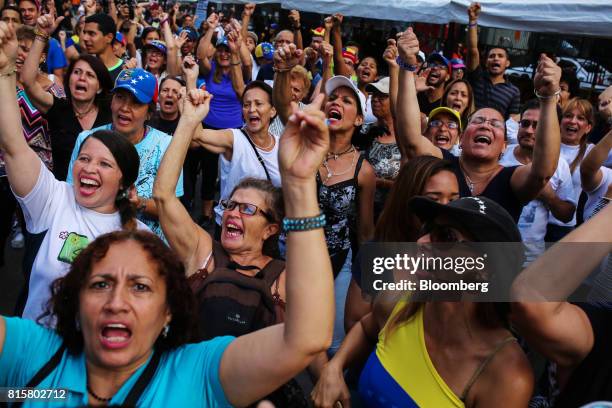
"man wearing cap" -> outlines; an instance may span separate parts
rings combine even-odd
[[[145,122],[156,109],[157,98],[158,94],[157,81],[152,74],[140,68],[123,70],[116,80],[111,103],[112,123],[80,133],[76,141],[68,171],[67,182],[72,184],[72,166],[77,157],[82,143],[89,134],[99,130],[112,130],[122,135],[134,144],[140,158],[140,165],[138,177],[136,183],[136,190],[129,199],[135,205],[138,211],[138,218],[161,238],[163,234],[157,216],[157,208],[152,198],[153,186],[159,165],[165,152],[171,141],[171,136],[149,126],[145,126]],[[175,192],[178,197],[183,195],[182,172]]]
[[[85,21],[85,25],[82,32],[81,38],[81,42],[88,54],[93,54],[101,60],[107,68],[113,82],[113,84],[121,71],[124,62],[114,54],[112,44],[114,38],[116,33],[116,26],[114,20],[107,14],[98,13],[87,17]]]
[[[460,139],[461,155],[457,158],[447,151],[438,147],[426,138],[422,137],[418,110],[416,106],[416,90],[414,76],[414,66],[419,46],[418,39],[410,27],[398,40],[398,49],[403,68],[400,72],[397,115],[397,134],[403,155],[409,159],[421,155],[431,155],[449,160],[454,166],[462,196],[471,196],[482,195],[492,199],[502,206],[518,221],[523,205],[535,198],[545,186],[554,173],[559,159],[560,149],[559,124],[556,113],[556,101],[552,96],[558,88],[561,71],[554,61],[544,56],[540,60],[537,73],[534,79],[534,87],[540,95],[540,118],[536,131],[536,139],[532,163],[524,166],[504,168],[498,163],[506,143],[505,122],[501,113],[491,108],[477,110],[466,125]]]
[[[466,61],[467,69],[467,77],[473,89],[476,108],[479,109],[489,107],[501,112],[505,120],[511,117],[517,123],[519,119],[520,99],[520,90],[507,80],[504,75],[506,70],[511,64],[506,49],[499,47],[493,47],[487,52],[486,71],[480,65],[480,56],[478,48],[478,32],[477,21],[480,14],[481,8],[479,3],[472,3],[468,9],[469,24],[468,28]]]
[[[427,59],[427,69],[430,70],[426,79],[427,90],[419,92],[418,97],[419,106],[422,113],[428,116],[432,110],[441,105],[441,101],[446,83],[450,80],[452,71],[450,63],[441,53],[432,53]]]
[[[553,216],[564,223],[572,220],[577,203],[575,198],[571,172],[568,163],[564,158],[560,156],[555,172],[548,183],[535,199],[526,204],[523,208],[518,225],[523,240],[527,245],[527,260],[532,261],[540,254],[544,252],[544,244],[550,212]],[[536,99],[527,102],[521,113],[518,134],[518,144],[509,145],[499,163],[505,167],[526,165],[533,162],[536,128],[540,118],[540,106]],[[556,108],[560,117],[560,108]]]
[[[312,85],[316,86],[321,79],[323,66],[323,60],[322,56],[323,52],[323,46],[326,28],[322,27],[318,27],[310,31],[312,34],[311,45],[304,50],[304,67],[311,73],[312,79]]]

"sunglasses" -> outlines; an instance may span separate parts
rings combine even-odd
[[[272,216],[257,206],[253,204],[247,203],[243,203],[232,200],[220,200],[221,209],[231,211],[238,207],[240,213],[244,215],[251,216],[255,215],[259,212],[260,213],[270,222],[274,222]]]
[[[539,121],[535,121],[524,119],[519,122],[521,128],[527,129],[527,128],[531,127],[534,129],[536,129],[538,122]]]

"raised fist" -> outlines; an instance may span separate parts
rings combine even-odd
[[[299,62],[303,53],[302,50],[297,49],[296,44],[290,44],[288,45],[284,45],[278,48],[274,53],[274,67],[281,70],[288,70],[299,64]]]
[[[481,7],[480,3],[476,2],[472,3],[471,3],[467,10],[468,14],[469,22],[472,23],[477,21],[479,17],[481,11]]]
[[[383,54],[383,58],[387,63],[390,66],[397,66],[398,49],[397,47],[396,40],[390,38],[387,42],[387,47],[384,52]]]
[[[406,31],[398,35],[397,46],[399,55],[406,63],[415,65],[417,61],[416,57],[419,51],[419,42],[411,26]]]
[[[300,14],[298,10],[291,10],[288,16],[289,20],[294,28],[296,28],[296,29],[300,27]]]
[[[560,88],[559,84],[561,75],[561,68],[551,59],[544,54],[541,54],[534,79],[534,88],[540,96],[546,97],[554,95]]]
[[[243,9],[243,15],[250,17],[253,15],[254,11],[256,6],[255,3],[246,3]]]

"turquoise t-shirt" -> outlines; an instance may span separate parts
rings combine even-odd
[[[185,345],[163,355],[155,374],[139,399],[138,405],[148,407],[231,407],[226,398],[219,379],[219,370],[221,358],[226,348],[234,338],[228,335],[199,343]],[[61,345],[62,339],[53,330],[42,327],[32,321],[19,318],[5,318],[6,328],[6,335],[3,349],[0,355],[0,387],[24,387],[31,379],[51,358]],[[66,389],[65,400],[25,402],[24,407],[33,407],[86,406],[88,397],[86,386],[87,373],[84,353],[74,356],[65,351],[59,364],[36,388],[41,389]],[[144,364],[127,380],[108,405],[120,405],[127,396],[146,366]]]
[[[150,199],[153,197],[153,188],[156,175],[163,156],[171,141],[171,136],[151,127],[147,127],[147,132],[143,140],[137,144],[135,146],[140,158],[140,166],[137,180],[135,184],[139,197]],[[96,131],[101,130],[111,130],[111,124],[107,124],[94,129],[81,132],[78,137],[73,150],[66,180],[69,184],[73,184],[72,177],[72,172],[73,164],[77,157],[81,145],[87,136]],[[139,214],[138,218],[150,228],[155,234],[164,239],[164,236],[158,220]],[[176,196],[179,197],[183,195],[183,173],[181,172],[176,189]]]

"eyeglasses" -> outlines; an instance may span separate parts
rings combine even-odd
[[[435,128],[442,127],[442,125],[444,125],[449,129],[458,129],[459,125],[455,122],[451,121],[452,122],[445,122],[441,120],[431,120],[428,125],[431,127]]]
[[[259,211],[269,222],[273,222],[272,216],[257,206],[253,204],[247,203],[243,203],[231,200],[220,200],[221,209],[231,211],[238,207],[240,213],[246,215],[251,216],[256,215]]]
[[[470,124],[479,125],[483,124],[488,123],[494,128],[499,129],[504,129],[506,124],[502,121],[497,119],[486,119],[488,118],[478,116],[471,119]]]
[[[534,129],[538,128],[537,127],[538,121],[535,121],[524,119],[519,122],[521,128],[527,129],[527,128],[531,127]]]

